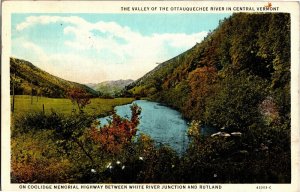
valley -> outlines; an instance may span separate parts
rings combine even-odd
[[[15,58],[10,59],[10,79],[12,110],[11,138],[12,144],[12,183],[35,182],[102,183],[291,183],[291,70],[291,56],[290,15],[283,13],[235,13],[229,17],[219,21],[219,26],[208,33],[204,39],[186,51],[161,63],[135,81],[117,78],[113,81],[85,85],[65,80],[54,76],[36,67],[28,61]]]

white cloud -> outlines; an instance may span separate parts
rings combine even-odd
[[[44,63],[44,69],[63,78],[74,81],[86,83],[89,82],[100,82],[106,80],[122,79],[131,78],[136,79],[155,67],[157,62],[162,62],[171,58],[190,48],[203,39],[207,34],[207,32],[202,32],[191,34],[177,33],[173,34],[169,33],[161,34],[144,35],[138,32],[132,30],[128,27],[120,25],[114,22],[105,22],[101,21],[96,23],[90,23],[79,17],[75,16],[70,17],[52,16],[30,16],[23,22],[17,25],[16,28],[19,32],[35,25],[45,25],[53,23],[64,23],[63,35],[72,37],[73,38],[65,41],[62,50],[69,50],[68,52],[56,53],[47,53],[46,49],[30,42],[23,42],[23,47],[32,50],[31,54],[39,58],[39,63]],[[93,55],[91,58],[86,55]]]
[[[25,21],[17,25],[16,28],[19,31],[21,31],[32,26],[39,24],[46,25],[46,24],[62,22],[63,23],[67,23],[71,24],[84,26],[88,24],[86,21],[79,17],[75,16],[66,17],[56,16],[30,16],[26,18]]]
[[[38,57],[37,59],[40,61],[44,61],[46,63],[49,61],[48,58],[47,54],[44,52],[42,48],[31,42],[28,42],[26,41],[22,43],[22,45],[24,48],[25,49],[29,50],[35,53],[35,55],[39,56]]]

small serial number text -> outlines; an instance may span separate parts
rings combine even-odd
[[[255,189],[261,190],[266,189],[270,189],[268,190],[272,189],[271,186],[265,185],[260,185],[255,187],[257,188]]]

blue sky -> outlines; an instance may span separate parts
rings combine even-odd
[[[52,74],[68,80],[84,83],[96,83],[108,80],[129,79],[136,79],[142,76],[147,72],[155,67],[157,62],[162,62],[171,58],[190,48],[200,41],[206,36],[208,31],[214,29],[218,26],[219,20],[230,16],[230,14],[12,14],[12,56],[27,60],[42,69]]]

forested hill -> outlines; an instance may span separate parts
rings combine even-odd
[[[71,88],[79,88],[84,90],[88,93],[92,95],[97,95],[97,92],[90,88],[84,85],[77,83],[69,81],[63,79],[50,74],[42,70],[35,66],[31,63],[27,61],[15,58],[10,58],[10,79],[11,95],[12,93],[12,87],[14,81],[14,90],[16,95],[29,95],[33,93],[35,95],[39,95],[49,97],[65,97],[67,90]]]
[[[282,13],[251,13],[237,13],[221,21],[218,27],[213,31],[200,43],[196,43],[194,47],[178,56],[163,63],[147,74],[127,87],[129,93],[139,96],[146,96],[169,105],[180,110],[187,119],[196,119],[215,126],[226,126],[239,128],[250,126],[262,119],[268,123],[289,123],[290,113],[290,15]]]

